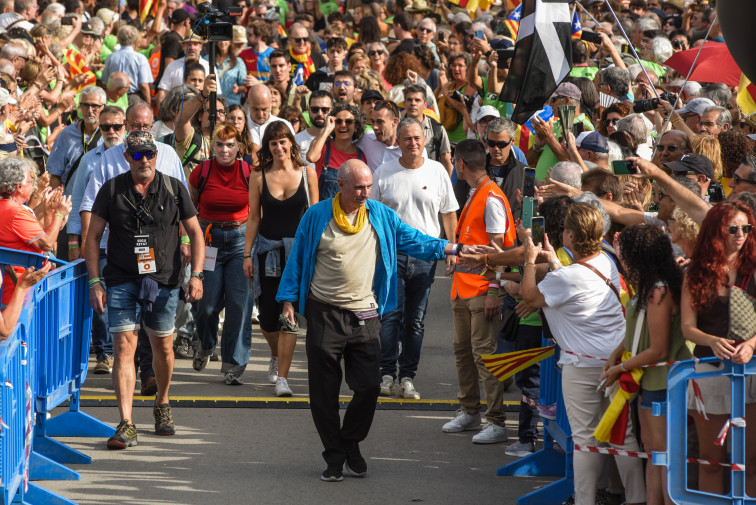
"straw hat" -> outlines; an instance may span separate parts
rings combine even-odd
[[[432,10],[428,4],[427,0],[413,0],[411,5],[405,8],[405,12],[432,12]]]
[[[233,35],[232,44],[247,44],[246,30],[243,26],[237,25],[233,25]]]

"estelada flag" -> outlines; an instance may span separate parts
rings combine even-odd
[[[158,2],[157,0],[139,0],[139,12],[140,22],[143,24],[148,15],[150,15],[154,18],[157,14]]]
[[[79,51],[69,48],[64,51],[65,60],[69,63],[69,70],[72,78],[73,77],[80,74],[87,74],[87,79],[79,86],[75,90],[78,94],[83,88],[96,84],[96,76],[84,63],[83,59]]]
[[[582,25],[580,21],[578,15],[576,8],[573,14],[572,27],[572,38],[580,40],[582,33]]]
[[[505,26],[509,29],[513,39],[516,39],[517,37],[521,15],[521,5],[518,5],[515,9],[507,18],[504,22]]]
[[[743,73],[741,76],[737,96],[737,103],[745,115],[749,115],[756,112],[756,87]]]
[[[538,348],[502,354],[486,355],[480,355],[484,365],[499,381],[503,381],[520,371],[553,355],[555,346],[547,346],[549,347]]]

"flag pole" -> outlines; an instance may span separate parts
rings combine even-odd
[[[589,11],[585,9],[586,8],[582,6],[580,2],[575,2],[575,5],[584,13],[589,16],[592,21],[598,26],[602,25],[601,24],[601,23],[592,16]]]

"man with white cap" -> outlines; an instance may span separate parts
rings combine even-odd
[[[474,107],[471,115],[474,122],[475,132],[468,132],[468,138],[479,138],[485,145],[485,132],[488,125],[492,119],[501,117],[499,110],[490,105],[484,105],[477,109],[477,111]]]
[[[168,91],[174,87],[181,85],[184,81],[184,72],[185,64],[190,63],[198,63],[202,65],[205,70],[205,76],[211,74],[208,61],[200,57],[203,46],[206,41],[195,33],[190,33],[183,39],[183,44],[185,56],[174,61],[167,65],[159,83],[157,92],[158,104],[160,104]],[[218,87],[217,93],[221,96],[221,91]]]
[[[682,108],[678,110],[674,111],[671,104],[663,100],[660,101],[660,105],[669,113],[671,113],[671,123],[673,128],[684,132],[690,139],[698,133],[701,117],[705,110],[716,105],[711,99],[701,97],[693,99]]]

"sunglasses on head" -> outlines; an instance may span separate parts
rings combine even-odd
[[[105,124],[101,123],[100,125],[100,129],[105,132],[110,131],[120,131],[124,127],[124,123],[116,124]]]
[[[132,159],[135,161],[140,161],[144,158],[151,160],[155,158],[158,152],[154,151],[150,151],[148,152],[140,152],[131,154]]]
[[[496,148],[503,149],[510,145],[512,141],[512,138],[508,141],[496,141],[489,139],[487,141],[487,145],[491,148]]]
[[[736,235],[739,229],[742,230],[743,234],[745,235],[749,234],[752,230],[754,226],[750,224],[746,224],[741,226],[733,225],[727,227],[727,230],[730,235]]]
[[[390,109],[395,116],[399,118],[399,111],[398,107],[394,102],[385,100],[379,100],[375,102],[374,111],[378,111],[385,108]]]

